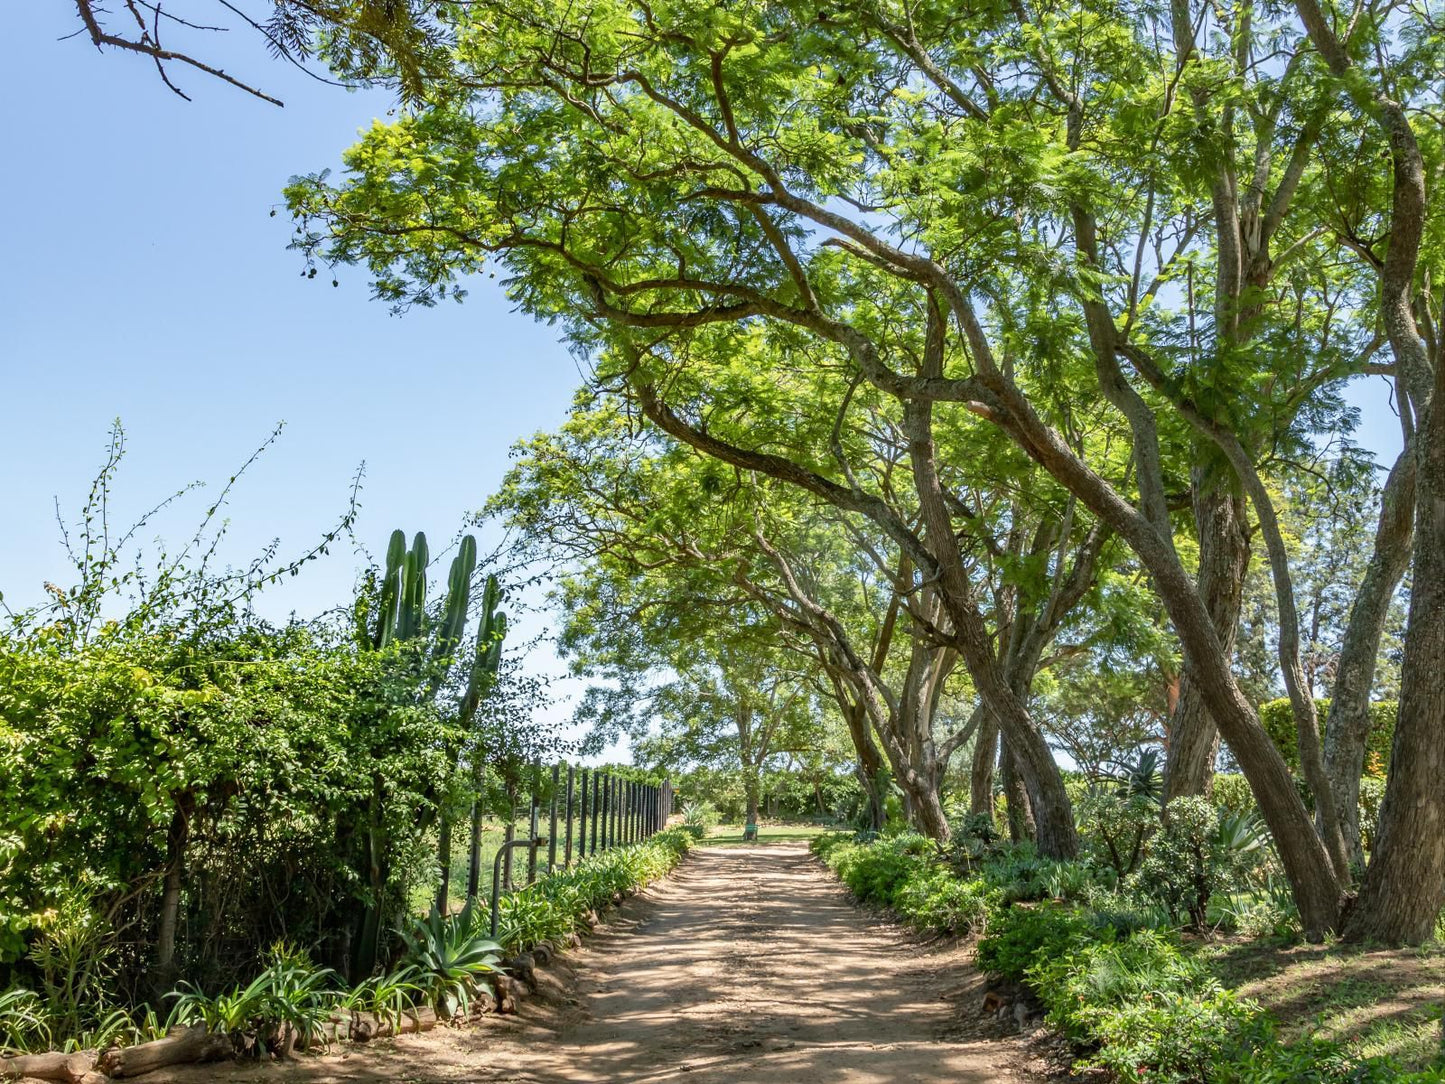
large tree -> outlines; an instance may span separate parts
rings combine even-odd
[[[1002,729],[1044,816],[1039,833],[1065,851],[1072,832],[1041,730],[1008,674],[962,540],[971,513],[955,482],[975,465],[941,458],[939,432],[972,421],[1030,460],[1139,557],[1180,638],[1186,678],[1247,776],[1280,849],[1307,932],[1316,937],[1337,924],[1348,872],[1312,704],[1300,678],[1294,591],[1266,476],[1272,455],[1337,422],[1338,382],[1373,365],[1376,314],[1415,415],[1415,571],[1396,755],[1375,862],[1364,886],[1374,935],[1419,938],[1445,895],[1445,797],[1428,781],[1445,682],[1440,616],[1445,429],[1428,405],[1441,376],[1436,343],[1421,337],[1419,260],[1426,217],[1423,158],[1405,102],[1439,94],[1419,60],[1432,41],[1415,14],[1353,22],[1347,46],[1311,0],[1286,10],[1175,4],[1166,12],[1125,6],[752,3],[731,5],[530,2],[458,10],[453,79],[431,107],[372,129],[348,155],[349,180],[301,179],[289,190],[304,249],[329,260],[370,264],[379,296],[405,306],[460,295],[459,276],[499,259],[527,310],[566,320],[570,333],[657,426],[708,455],[796,486],[883,530],[937,595],[964,667]],[[1232,619],[1180,557],[1181,466],[1190,441],[1219,466],[1218,492],[1243,494],[1259,523],[1281,610],[1280,662],[1298,720],[1302,763],[1321,814],[1320,834],[1230,668]],[[742,427],[720,436],[711,419],[730,394],[728,371],[765,372],[785,357],[894,400],[919,519],[907,522],[843,461],[790,457]],[[1325,125],[1387,155],[1393,182],[1373,221],[1390,235],[1380,267],[1335,261],[1327,169],[1315,135]],[[771,400],[794,418],[808,418],[808,403]]]

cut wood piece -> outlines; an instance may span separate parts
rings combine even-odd
[[[57,1051],[37,1054],[22,1055],[0,1059],[0,1079],[11,1080],[26,1078],[66,1084],[78,1084],[93,1068],[95,1054],[83,1052],[62,1053]]]
[[[113,1048],[104,1052],[96,1063],[95,1068],[112,1077],[131,1077],[169,1066],[219,1060],[233,1055],[234,1047],[228,1035],[209,1033],[204,1024],[177,1030],[163,1038],[129,1047]]]
[[[497,1012],[503,1014],[511,1014],[517,1011],[518,994],[524,988],[523,984],[504,975],[495,975],[494,980],[497,1002]]]
[[[419,1009],[410,1010],[402,1016],[398,1030],[402,1033],[409,1033],[430,1031],[437,1026],[438,1020],[436,1012],[427,1006]]]

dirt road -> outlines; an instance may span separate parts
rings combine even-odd
[[[438,1032],[304,1060],[289,1066],[206,1072],[206,1080],[339,1082],[344,1081],[473,1081],[551,1084],[634,1081],[704,1084],[869,1084],[887,1082],[975,1084],[1036,1079],[1013,1067],[1024,1061],[1018,1041],[994,1037],[978,1016],[984,985],[957,949],[926,951],[860,913],[800,843],[696,849],[673,877],[631,902],[552,975],[542,996],[527,1002],[517,1018],[489,1018],[477,1030]],[[177,1074],[177,1082],[203,1078]]]

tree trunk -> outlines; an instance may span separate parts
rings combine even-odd
[[[452,855],[452,823],[449,815],[444,814],[439,825],[438,863],[439,867],[439,884],[435,904],[436,911],[445,916],[449,907],[450,874]]]
[[[756,769],[749,764],[744,770],[745,804],[745,824],[758,824],[760,783]]]
[[[467,889],[467,902],[476,900],[479,894],[481,874],[481,854],[483,811],[481,800],[475,800],[471,808],[470,825],[470,842]]]
[[[1018,774],[1014,755],[1006,737],[1001,744],[999,773],[1005,797],[1010,837],[1016,843],[1037,839],[1037,828],[1029,795]]]
[[[1218,485],[1210,486],[1201,467],[1193,470],[1194,515],[1200,542],[1198,588],[1225,652],[1232,657],[1245,577],[1250,557],[1247,506],[1243,496]],[[1210,793],[1220,734],[1198,686],[1187,673],[1181,678],[1178,704],[1170,720],[1168,752],[1165,768],[1165,799]]]
[[[1346,939],[1417,944],[1431,938],[1445,901],[1445,359],[1437,359],[1433,399],[1416,438],[1423,444],[1418,465],[1414,555],[1408,625],[1402,670],[1400,702],[1387,784],[1373,854],[1357,901],[1346,919]]]
[[[1392,468],[1381,494],[1381,509],[1371,557],[1351,611],[1341,649],[1324,736],[1325,764],[1352,865],[1361,869],[1364,863],[1359,816],[1359,789],[1371,724],[1371,696],[1381,637],[1397,589],[1409,564],[1415,501],[1415,452],[1408,442]]]
[[[992,822],[995,810],[994,793],[995,768],[999,757],[999,730],[997,721],[990,712],[984,711],[981,716],[973,750],[970,778],[970,813],[975,816],[985,816]]]
[[[163,885],[154,967],[151,980],[158,1002],[174,986],[177,975],[175,952],[184,867],[185,850],[189,834],[188,809],[189,799],[178,799],[167,834],[167,867]]]

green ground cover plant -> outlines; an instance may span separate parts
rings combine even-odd
[[[1255,1000],[1226,984],[1207,944],[1189,932],[1209,915],[1225,914],[1220,898],[1226,876],[1248,876],[1250,865],[1267,860],[1231,811],[1186,800],[1175,822],[1149,833],[1158,843],[1150,858],[1174,867],[1167,878],[1146,859],[1135,874],[1124,879],[1108,857],[1063,864],[1040,859],[1029,845],[978,847],[961,840],[952,851],[912,832],[863,842],[845,832],[819,836],[810,848],[864,904],[888,908],[920,933],[978,934],[977,966],[1041,1003],[1048,1023],[1075,1043],[1082,1064],[1104,1069],[1127,1084],[1270,1084],[1287,1081],[1434,1084],[1445,1079],[1441,1068],[1379,1055],[1366,1044],[1282,1034],[1273,1015]]]

